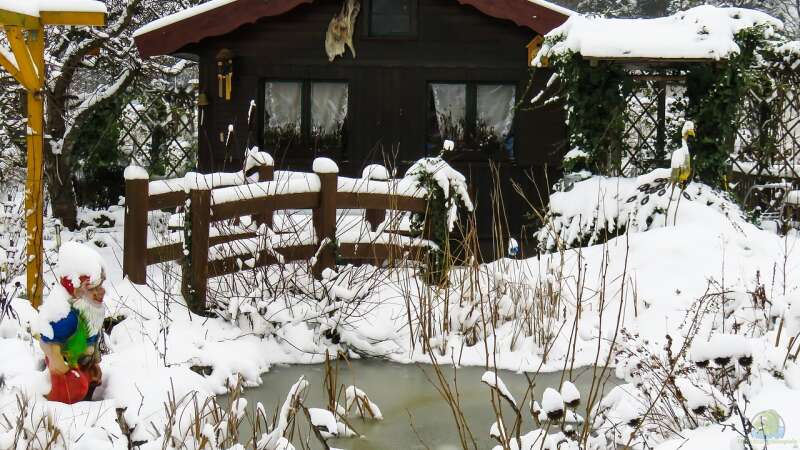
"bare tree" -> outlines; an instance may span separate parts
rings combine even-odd
[[[76,164],[74,152],[77,138],[82,128],[86,126],[93,113],[139,82],[151,83],[155,79],[180,72],[187,63],[173,58],[156,58],[144,61],[140,58],[132,37],[134,31],[142,25],[161,16],[201,2],[197,0],[105,0],[108,10],[107,26],[102,28],[76,27],[58,27],[48,30],[46,56],[48,79],[46,96],[45,127],[47,144],[45,148],[45,175],[54,216],[60,219],[63,225],[72,229],[77,226],[77,207],[73,179]],[[24,128],[19,120],[4,120],[0,134],[0,144],[17,146],[24,152],[24,140]],[[10,84],[0,85],[0,112],[4,117],[17,118],[21,116],[20,102],[12,97],[20,95]]]

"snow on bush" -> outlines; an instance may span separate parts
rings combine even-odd
[[[580,393],[576,386],[571,382],[569,380],[565,380],[562,384],[560,392],[562,398],[567,406],[575,408],[579,404],[580,400]]]
[[[473,211],[474,207],[469,194],[465,176],[453,168],[440,157],[420,159],[409,168],[405,176],[416,179],[420,186],[429,190],[437,186],[441,191],[445,203],[446,215],[446,225],[451,232],[458,218],[458,212],[461,204],[468,211]]]
[[[752,360],[752,350],[749,342],[747,338],[741,335],[723,334],[715,334],[707,341],[697,338],[694,341],[691,348],[691,357],[694,362],[699,365],[707,365],[710,360],[721,366],[725,366],[732,361],[738,361],[743,365],[749,365]]]
[[[559,392],[552,388],[548,387],[544,391],[541,404],[542,411],[549,420],[557,420],[564,416],[564,400]]]
[[[481,379],[483,383],[496,390],[509,402],[516,407],[516,401],[501,378],[497,374],[495,371],[486,371],[483,375]]]
[[[364,391],[355,386],[348,386],[345,391],[345,408],[337,407],[338,413],[343,416],[354,413],[363,419],[383,420],[383,416],[378,405],[371,401]]]
[[[658,169],[636,178],[596,176],[577,182],[569,192],[557,192],[551,195],[549,207],[544,217],[544,226],[535,234],[541,250],[550,251],[560,248],[572,248],[602,243],[621,234],[642,232],[666,226],[680,225],[682,221],[702,220],[707,216],[717,216],[715,222],[728,222],[734,225],[744,219],[741,209],[724,194],[700,183],[691,183],[682,193],[679,187],[673,187],[669,182],[670,171],[666,169]]]

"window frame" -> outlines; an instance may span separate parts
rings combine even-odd
[[[491,156],[500,156],[500,159],[515,159],[517,148],[516,140],[512,146],[511,155],[507,155],[505,151],[500,152],[496,149],[489,151],[478,148],[474,143],[478,122],[478,86],[513,86],[515,90],[515,105],[519,103],[520,85],[518,81],[496,81],[490,80],[468,81],[459,81],[434,79],[426,81],[426,113],[425,142],[426,152],[429,156],[439,150],[428,148],[432,134],[431,124],[439,120],[436,116],[437,111],[431,109],[429,104],[432,93],[432,84],[464,85],[466,89],[465,102],[465,124],[464,135],[467,142],[472,141],[468,147],[456,147],[455,152],[459,154],[475,155],[484,154]],[[515,107],[509,132],[511,136],[516,136],[518,117],[517,111]]]
[[[410,29],[408,33],[381,34],[377,35],[372,33],[372,8],[373,0],[363,0],[365,20],[363,20],[362,31],[362,38],[369,40],[417,40],[419,37],[419,0],[409,0],[411,9],[410,14]]]
[[[266,151],[277,152],[277,151],[286,152],[285,154],[272,156],[290,159],[314,157],[322,154],[331,155],[342,160],[347,160],[349,141],[347,137],[351,122],[352,102],[352,82],[348,79],[338,79],[320,78],[306,79],[281,77],[283,78],[261,78],[259,85],[259,95],[260,119],[258,127],[258,140],[260,147]],[[297,142],[286,148],[280,149],[266,149],[266,135],[268,128],[266,124],[267,113],[266,100],[266,83],[299,83],[301,95],[300,103],[300,136]],[[337,149],[318,149],[313,147],[312,128],[312,86],[316,83],[333,83],[345,85],[347,89],[347,113],[343,123],[344,133],[341,146]]]

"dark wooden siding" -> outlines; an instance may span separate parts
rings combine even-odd
[[[346,160],[337,155],[343,173],[356,176],[364,165],[396,156],[401,171],[411,162],[425,155],[427,104],[427,83],[435,81],[514,82],[519,95],[525,91],[531,76],[527,63],[527,43],[536,36],[530,29],[486,16],[470,6],[463,6],[452,0],[419,0],[417,37],[404,39],[367,38],[366,26],[367,10],[362,8],[355,39],[357,56],[354,60],[349,53],[330,64],[323,48],[329,20],[340,10],[342,0],[318,0],[312,4],[302,5],[284,16],[265,19],[222,37],[209,39],[188,50],[199,54],[201,64],[201,89],[209,94],[212,104],[206,108],[200,139],[200,166],[204,171],[229,170],[239,167],[245,144],[260,144],[260,126],[255,134],[255,143],[246,126],[249,101],[257,100],[259,121],[263,113],[262,86],[265,79],[344,80],[349,82],[350,92],[347,156]],[[557,105],[531,110],[524,101],[522,110],[518,111],[515,126],[515,162],[501,164],[506,209],[512,234],[519,236],[526,204],[511,189],[509,180],[513,179],[531,190],[531,182],[525,172],[533,172],[545,198],[548,184],[542,173],[557,166],[565,137],[563,114]],[[470,176],[482,211],[479,215],[481,233],[485,239],[492,234],[487,159],[471,155],[465,158],[456,157],[453,164]],[[227,102],[216,98],[217,82],[214,55],[222,48],[229,48],[236,53],[233,100]],[[276,160],[285,166],[308,170],[311,160],[292,158],[291,154],[275,154]],[[229,125],[235,125],[235,139],[230,152],[225,150],[222,141]],[[534,74],[534,93],[543,86],[550,74],[541,70]],[[531,192],[531,199],[539,199],[538,194]]]

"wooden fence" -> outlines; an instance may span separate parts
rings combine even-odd
[[[184,259],[187,252],[188,273],[183,272],[193,295],[189,306],[198,311],[205,309],[208,279],[241,271],[242,259],[253,258],[247,269],[300,260],[314,260],[312,270],[315,277],[320,278],[324,269],[335,267],[336,259],[366,261],[383,261],[403,257],[420,260],[429,241],[387,232],[399,239],[377,242],[337,240],[337,210],[365,210],[365,218],[372,232],[377,232],[379,224],[383,223],[389,210],[402,212],[425,213],[429,205],[412,180],[390,180],[380,176],[361,179],[340,178],[335,164],[329,160],[319,159],[314,163],[315,173],[297,174],[305,181],[301,189],[293,188],[291,179],[276,180],[272,160],[268,155],[257,162],[258,182],[249,183],[244,173],[203,175],[191,174],[183,179],[151,182],[143,169],[126,172],[126,199],[123,270],[133,283],[146,285],[146,270],[149,265]],[[219,258],[209,258],[209,250],[217,246],[261,238],[257,231],[210,233],[221,222],[233,223],[248,215],[258,225],[272,226],[274,212],[283,210],[311,210],[314,231],[311,242],[297,242],[289,246],[264,248]],[[175,242],[148,248],[148,212],[160,210],[174,210],[189,203],[185,221],[189,238],[184,242]]]

